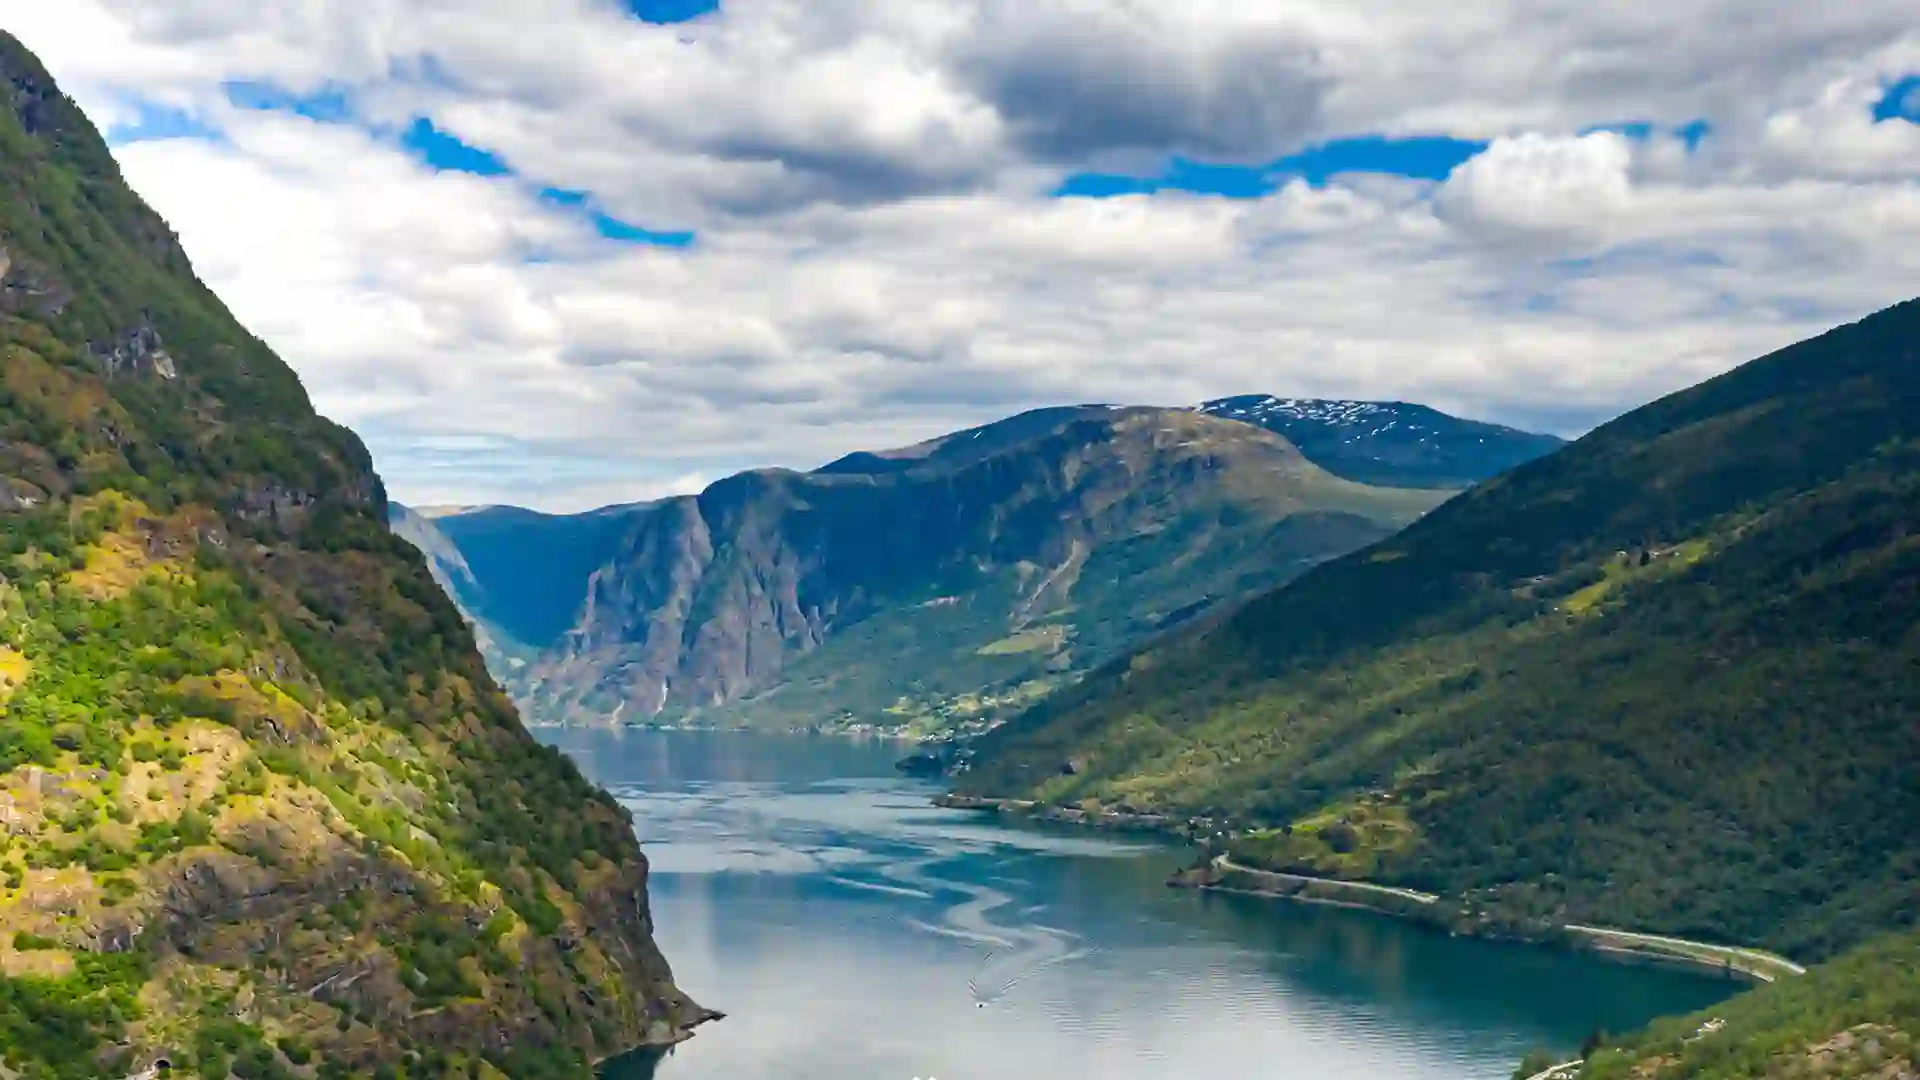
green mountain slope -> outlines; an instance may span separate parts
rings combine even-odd
[[[387,531],[385,495],[357,438],[314,414],[295,376],[199,285],[170,230],[126,188],[97,133],[19,43],[0,33],[0,858],[0,1074],[33,1078],[123,1076],[161,1057],[205,1077],[335,1076],[404,1068],[407,1076],[586,1076],[586,1057],[672,1037],[705,1015],[678,993],[650,935],[644,861],[626,813],[560,756],[532,742],[482,666],[468,630],[414,551]]]
[[[1337,561],[1247,605],[1222,625],[1140,652],[985,739],[963,792],[1219,813],[1260,827],[1234,842],[1240,861],[1407,885],[1452,897],[1463,923],[1589,922],[1757,944],[1812,958],[1920,914],[1920,679],[1914,622],[1920,607],[1920,301],[1833,331],[1633,412],[1570,446],[1461,495],[1392,539]]]
[[[1381,538],[1439,502],[1447,493],[1372,488],[1336,478],[1306,460],[1288,441],[1255,427],[1182,410],[1087,407],[1037,411],[902,450],[852,455],[810,474],[768,470],[728,478],[698,495],[564,518],[503,509],[440,517],[419,538],[429,552],[450,544],[475,581],[456,591],[488,645],[490,662],[532,717],[557,721],[645,721],[786,727],[872,724],[922,730],[983,725],[1050,692],[1114,653],[1208,611],[1215,602],[1287,580],[1308,567]]]
[[[1801,977],[1755,990],[1698,1015],[1668,1019],[1623,1040],[1610,1040],[1575,1074],[1582,1080],[1790,1080],[1817,1077],[1827,1080],[1910,1080],[1920,1076],[1920,934],[1883,936]]]

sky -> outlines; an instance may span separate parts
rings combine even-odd
[[[503,502],[564,511],[688,491],[745,467],[813,467],[851,450],[901,445],[1039,405],[1098,401],[1173,405],[1241,393],[1421,401],[1452,412],[1568,435],[1747,359],[1920,293],[1920,27],[1909,0],[1454,0],[309,0],[3,0],[0,23],[34,50],[105,133],[130,183],[177,229],[202,278],[298,371],[320,409],[363,435],[394,497],[414,504]]]

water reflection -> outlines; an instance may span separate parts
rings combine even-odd
[[[605,1080],[654,1080],[662,1063],[672,1050],[650,1049],[638,1051],[606,1062],[600,1070],[600,1076]]]
[[[890,1080],[1098,1076],[1124,1080],[1162,1080],[1211,1073],[1300,1075],[1332,1080],[1504,1078],[1527,1048],[1575,1046],[1593,1028],[1628,1029],[1659,1013],[1702,1007],[1729,992],[1728,984],[1679,973],[1622,967],[1532,948],[1458,939],[1376,915],[1166,889],[1164,876],[1187,857],[1182,850],[1077,831],[1010,829],[991,819],[930,808],[927,788],[891,773],[898,746],[833,739],[706,734],[570,732],[557,740],[631,808],[655,869],[651,892],[660,938],[683,988],[730,1016],[664,1058],[622,1061],[606,1075],[684,1080]]]

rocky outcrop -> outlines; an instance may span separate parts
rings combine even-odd
[[[151,376],[166,380],[178,379],[179,373],[172,357],[165,349],[159,333],[151,326],[144,323],[124,333],[115,340],[105,343],[88,343],[88,351],[109,378]]]
[[[72,300],[71,293],[52,280],[21,261],[17,261],[4,245],[0,245],[0,315],[21,314],[53,319],[63,313]]]
[[[14,511],[31,509],[44,504],[48,497],[48,492],[34,484],[16,477],[0,476],[0,511]]]

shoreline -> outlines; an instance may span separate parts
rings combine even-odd
[[[1179,832],[1180,821],[1165,815],[1131,814],[1109,811],[1091,814],[1081,809],[1044,805],[1034,800],[1026,800],[965,796],[944,793],[931,800],[935,806],[948,809],[988,812],[1092,828],[1136,832],[1153,832],[1190,839]]]
[[[589,1061],[589,1067],[598,1076],[607,1068],[625,1063],[641,1063],[650,1058],[655,1060],[695,1037],[697,1029],[705,1025],[726,1019],[727,1013],[698,1006],[696,1013],[675,1027],[665,1040],[646,1040],[624,1050]]]
[[[1167,883],[1171,887],[1224,892],[1299,902],[1328,904],[1425,922],[1455,934],[1564,948],[1616,962],[1662,966],[1724,976],[1758,984],[1804,973],[1804,968],[1783,957],[1752,948],[1724,946],[1668,936],[1576,924],[1552,924],[1540,935],[1479,932],[1455,925],[1436,915],[1443,897],[1364,882],[1346,881],[1262,870],[1233,863],[1226,855],[1215,856],[1210,868],[1197,868],[1175,873]]]
[[[1718,945],[1669,936],[1577,924],[1550,924],[1539,935],[1488,931],[1452,922],[1440,909],[1444,897],[1398,887],[1257,869],[1234,863],[1224,854],[1214,856],[1209,864],[1176,871],[1165,883],[1172,887],[1359,910],[1421,922],[1454,934],[1552,947],[1594,955],[1613,962],[1667,966],[1762,984],[1805,973],[1804,966],[1757,948]],[[1109,811],[1092,814],[1082,810],[1042,805],[1038,801],[945,794],[933,798],[936,806],[1102,829],[1155,832],[1191,841],[1195,838],[1183,829],[1211,829],[1212,821]]]
[[[680,734],[743,734],[811,736],[908,743],[918,743],[919,737],[888,730],[848,730],[842,729],[816,730],[804,727],[764,728],[749,726],[685,726],[630,722],[590,723],[522,723],[530,732],[549,731],[623,731]]]

